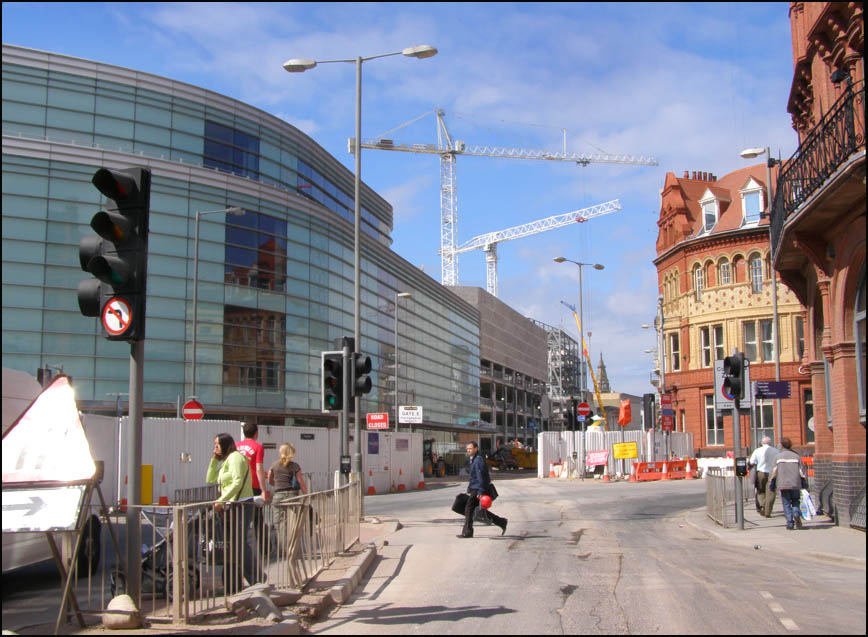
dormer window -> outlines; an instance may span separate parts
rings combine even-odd
[[[711,231],[718,219],[718,203],[715,199],[701,203],[703,212],[703,231],[707,233]]]
[[[751,177],[739,192],[742,198],[743,221],[743,225],[750,224],[755,224],[760,221],[763,208],[763,186],[756,181]]]

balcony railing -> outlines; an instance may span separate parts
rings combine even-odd
[[[848,87],[817,126],[812,130],[791,158],[786,162],[777,183],[770,223],[772,254],[776,256],[785,221],[806,202],[851,155],[865,147],[864,80]]]

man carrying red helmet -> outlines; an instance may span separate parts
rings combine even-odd
[[[468,497],[465,509],[465,523],[461,534],[456,536],[460,538],[473,538],[473,515],[480,502],[479,498],[488,494],[491,481],[486,463],[479,453],[478,444],[472,441],[467,444],[466,452],[470,460],[470,477],[467,491]],[[501,528],[503,536],[506,530],[508,520],[498,516],[488,511],[487,515],[495,525]]]

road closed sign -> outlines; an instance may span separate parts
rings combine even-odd
[[[366,426],[368,430],[380,430],[389,428],[389,424],[388,413],[368,413],[366,416]]]

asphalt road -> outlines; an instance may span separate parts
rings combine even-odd
[[[388,539],[368,580],[330,618],[313,626],[312,633],[321,634],[739,634],[807,633],[812,634],[865,634],[865,568],[783,559],[721,543],[687,524],[682,512],[705,505],[704,481],[678,481],[634,484],[526,479],[496,480],[501,497],[493,509],[510,520],[505,537],[497,527],[477,525],[474,539],[457,539],[462,519],[450,512],[450,503],[464,484],[438,485],[423,491],[366,498],[366,515],[400,519],[403,528]]]

